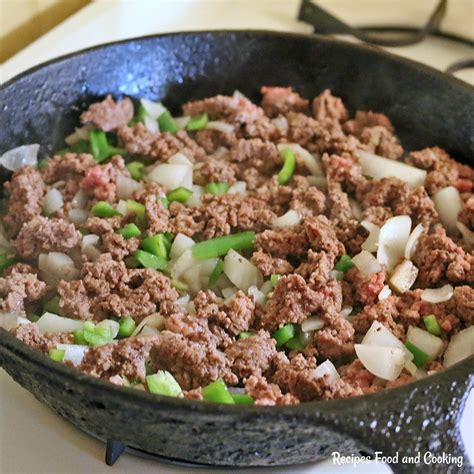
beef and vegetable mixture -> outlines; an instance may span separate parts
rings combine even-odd
[[[370,111],[358,111],[352,118],[342,101],[326,90],[310,101],[288,87],[261,87],[261,105],[256,105],[239,92],[184,103],[181,116],[174,116],[158,101],[105,98],[81,113],[81,126],[66,138],[67,148],[38,163],[38,145],[25,145],[3,154],[0,164],[15,172],[4,186],[0,265],[0,323],[20,340],[56,361],[122,386],[175,397],[233,404],[283,405],[368,394],[410,382],[450,366],[474,353],[474,259],[472,251],[474,219],[473,168],[457,162],[438,146],[410,152],[403,149],[387,116]]]

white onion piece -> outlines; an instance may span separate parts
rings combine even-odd
[[[313,176],[324,176],[324,174],[319,159],[310,153],[300,145],[296,143],[282,143],[277,145],[278,151],[280,152],[285,149],[289,149],[293,151],[296,156],[301,160],[308,170]]]
[[[426,353],[432,359],[434,359],[441,354],[444,346],[442,339],[429,333],[429,332],[413,326],[409,326],[407,333],[407,341],[411,343],[419,349]]]
[[[0,247],[4,248],[5,249],[10,249],[11,247],[11,245],[6,235],[5,229],[4,228],[3,223],[0,222]]]
[[[236,98],[243,99],[249,100],[248,99],[243,93],[236,89],[234,91],[232,96]]]
[[[193,164],[183,153],[177,152],[169,158],[168,163],[173,164],[178,164],[190,166],[191,166],[192,168]]]
[[[321,378],[327,376],[328,382],[335,382],[341,378],[334,365],[330,360],[326,360],[326,361],[318,366],[314,370],[313,374],[315,378]]]
[[[413,284],[414,284],[418,274],[418,268],[409,260],[405,260],[394,268],[389,281],[391,288],[400,293],[404,293],[410,289]]]
[[[291,209],[284,214],[275,219],[272,224],[272,227],[277,228],[281,228],[293,226],[300,224],[301,218],[295,210]]]
[[[128,207],[126,201],[124,200],[119,200],[118,205],[117,203],[116,210],[122,215],[127,215],[128,211]]]
[[[155,166],[148,174],[147,179],[162,185],[171,190],[175,189],[182,186],[188,189],[192,189],[192,167],[181,164],[172,164],[166,163]]]
[[[389,286],[388,285],[384,285],[384,286],[378,295],[378,300],[381,301],[388,298],[390,296],[392,292]]]
[[[46,216],[49,216],[60,210],[63,207],[64,203],[62,196],[59,190],[54,188],[49,190],[46,194],[44,198],[43,206],[43,210]]]
[[[38,163],[38,152],[41,145],[35,144],[30,145],[23,145],[12,149],[4,153],[0,158],[0,165],[11,171],[16,171],[26,166],[36,166]]]
[[[75,209],[84,209],[86,206],[88,199],[87,194],[81,189],[76,193],[71,201],[71,207]]]
[[[375,320],[365,335],[361,342],[361,344],[365,345],[383,347],[390,347],[397,348],[403,351],[408,362],[413,359],[413,355],[397,337],[385,326],[381,323],[379,321]]]
[[[229,134],[233,132],[234,130],[234,126],[228,123],[221,121],[209,121],[206,126],[205,128],[208,129],[219,131],[225,134]]]
[[[266,280],[260,288],[260,291],[266,295],[273,291],[273,285],[270,280]]]
[[[239,290],[237,287],[233,286],[225,288],[224,287],[221,291],[222,294],[225,299],[226,297],[226,300],[230,300],[237,292]]]
[[[387,177],[396,177],[414,187],[424,185],[427,173],[426,171],[395,160],[385,158],[359,149],[356,153],[359,159],[359,162],[362,168],[362,173],[366,176],[373,178],[380,179]]]
[[[439,303],[444,302],[450,300],[453,295],[454,291],[453,287],[449,284],[447,284],[442,287],[434,289],[424,289],[421,293],[421,299],[428,302],[433,303]]]
[[[116,180],[116,191],[118,199],[130,199],[135,192],[143,188],[142,184],[133,179],[119,174]]]
[[[119,331],[120,325],[118,322],[110,319],[106,319],[101,321],[96,325],[99,327],[103,327],[108,328],[111,332],[113,338],[114,340],[117,336]]]
[[[282,132],[287,132],[288,130],[289,124],[288,126],[288,121],[285,116],[281,115],[278,116],[278,117],[271,119],[271,121],[278,130]]]
[[[175,259],[179,257],[187,250],[191,249],[195,243],[193,239],[181,233],[178,233],[173,241],[170,251],[170,258]]]
[[[474,246],[474,232],[469,229],[465,224],[461,222],[457,222],[456,225],[466,243],[471,247]]]
[[[325,322],[323,318],[319,316],[311,316],[304,320],[301,324],[301,330],[304,332],[319,330],[323,328],[325,324]]]
[[[412,257],[416,248],[417,243],[419,238],[422,234],[424,230],[424,226],[420,223],[414,228],[409,237],[405,247],[404,256],[406,259],[410,260]]]
[[[240,289],[247,293],[249,287],[253,285],[259,287],[263,284],[263,276],[258,268],[248,260],[232,249],[227,254],[224,260],[224,272],[231,282]]]
[[[92,128],[89,124],[79,128],[76,127],[74,132],[67,136],[64,140],[67,145],[71,146],[81,140],[89,141],[89,133]]]
[[[31,322],[20,314],[22,313],[0,313],[0,327],[8,331],[13,329],[22,324],[28,324]]]
[[[64,351],[64,356],[63,361],[67,361],[71,362],[74,366],[78,366],[82,361],[85,354],[89,349],[89,346],[85,345],[67,344],[57,344],[56,348]]]
[[[231,185],[226,193],[231,194],[240,194],[244,196],[248,195],[247,194],[247,183],[244,181],[238,181]]]
[[[352,259],[353,262],[360,272],[365,275],[369,275],[374,274],[380,272],[382,268],[379,262],[372,254],[365,250],[362,250],[359,254],[355,255]]]
[[[153,327],[146,325],[145,325],[141,331],[140,333],[140,337],[146,337],[155,336],[159,335],[160,331],[157,329]]]
[[[192,117],[187,116],[184,116],[180,117],[175,117],[174,120],[178,128],[178,130],[184,130],[186,127],[191,118]]]
[[[367,238],[361,246],[361,249],[373,253],[377,251],[378,247],[378,243],[380,232],[380,227],[366,220],[361,221],[361,226],[365,228],[369,232],[369,236]]]
[[[75,224],[80,225],[84,223],[87,219],[89,216],[89,212],[84,209],[70,209],[68,216],[69,220]]]
[[[342,316],[346,318],[352,313],[353,309],[353,307],[351,306],[344,306],[341,311],[340,313],[341,315]]]
[[[463,205],[459,192],[454,186],[448,186],[435,193],[432,197],[441,222],[449,234],[456,235],[458,234],[458,229],[456,225],[458,214],[462,211]]]
[[[197,185],[193,185],[191,189],[192,191],[192,195],[187,199],[186,204],[185,202],[186,207],[198,207],[202,204],[201,202],[201,198],[204,192],[204,188],[201,186]]]
[[[47,254],[39,254],[38,267],[40,270],[43,278],[48,284],[53,284],[62,279],[70,281],[79,277],[79,271],[75,268],[74,261],[66,254],[58,252],[51,252]]]
[[[210,259],[200,260],[201,274],[206,277],[209,277],[213,271],[217,263],[218,259],[219,258],[208,258]]]
[[[344,277],[344,272],[337,270],[333,270],[332,273],[332,275],[335,280],[342,281]]]
[[[190,296],[189,294],[185,294],[179,298],[174,302],[179,305],[183,305],[183,306],[188,304],[190,300]]]
[[[404,367],[412,376],[416,376],[418,369],[418,368],[411,360],[406,362]]]
[[[393,269],[403,258],[408,239],[409,239],[411,226],[411,217],[404,215],[402,216],[396,216],[387,220],[380,230],[377,254],[377,259],[381,264],[385,265],[390,273]]]
[[[88,256],[91,260],[95,260],[101,255],[101,251],[97,247],[100,239],[98,235],[93,234],[89,234],[82,237],[81,249],[82,253]]]
[[[474,354],[474,326],[470,326],[456,334],[452,337],[444,354],[444,366],[448,367]]]
[[[353,215],[356,220],[360,221],[362,219],[363,213],[362,215],[362,210],[360,205],[355,199],[351,198],[349,198],[349,202],[351,209]]]
[[[398,378],[406,362],[405,354],[403,350],[395,347],[375,346],[359,344],[355,344],[354,346],[356,354],[363,366],[372,374],[385,380],[393,381]]]
[[[202,278],[202,268],[201,264],[196,264],[198,265],[193,265],[187,269],[183,272],[181,277],[187,285],[189,292],[194,296],[197,292],[201,290],[203,286],[203,281],[206,286],[209,278]]]
[[[141,321],[137,326],[131,336],[132,337],[137,336],[142,330],[146,326],[152,327],[158,330],[163,329],[165,324],[165,318],[158,313],[154,313],[148,316]]]
[[[192,256],[192,252],[190,248],[182,253],[180,257],[174,262],[170,268],[170,272],[172,279],[180,280],[183,275],[186,272],[190,269],[199,265],[200,261],[196,259]]]
[[[263,304],[265,302],[266,298],[265,294],[259,290],[256,286],[250,286],[248,289],[248,296],[249,296],[253,299],[254,303],[259,303]]]
[[[38,327],[40,334],[44,334],[48,333],[52,334],[67,333],[71,333],[79,329],[82,329],[84,322],[80,320],[76,320],[64,317],[59,316],[53,313],[45,312],[38,320],[36,323]]]
[[[155,133],[159,133],[159,125],[156,119],[154,119],[146,115],[144,118],[144,125],[150,132]]]
[[[154,102],[146,99],[142,99],[140,100],[141,104],[145,110],[147,116],[155,120],[167,110],[161,103],[162,102]]]
[[[306,176],[306,178],[309,184],[318,188],[322,189],[326,189],[328,185],[327,180],[324,176],[315,176],[309,175],[311,176]]]

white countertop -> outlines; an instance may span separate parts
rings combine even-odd
[[[87,6],[0,66],[0,78],[2,82],[35,65],[54,57],[97,44],[154,33],[189,30],[218,29],[267,29],[308,33],[312,28],[295,20],[299,2],[295,0],[101,0]],[[202,472],[165,465],[125,453],[112,469],[104,464],[105,445],[78,431],[39,402],[29,393],[11,380],[5,372],[0,369],[0,474],[41,473],[75,474],[90,473],[167,473]],[[430,0],[406,1],[364,0],[325,0],[319,2],[354,24],[384,22],[422,24],[434,3]],[[390,48],[396,53],[441,69],[454,62],[472,56],[472,49],[465,45],[438,38],[433,38],[420,44],[403,48]],[[296,467],[263,469],[258,472],[287,473],[377,473],[390,472],[389,468],[380,464],[365,465],[359,468],[335,466],[330,459],[322,463]],[[463,421],[463,434],[474,461],[474,393],[471,394]],[[472,18],[474,2],[469,1],[463,3],[468,9],[450,11],[447,26],[469,32],[469,26],[461,21]],[[464,79],[474,84],[474,75],[472,71],[462,74]],[[256,471],[238,470],[243,474]]]

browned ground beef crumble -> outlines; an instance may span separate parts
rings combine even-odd
[[[194,117],[207,112],[209,120],[225,122],[233,127],[228,133],[211,129],[170,133],[151,132],[141,123],[129,126],[135,108],[129,97],[117,102],[110,96],[81,113],[82,123],[117,134],[117,145],[127,151],[126,161],[141,160],[147,165],[167,162],[175,153],[183,153],[194,165],[194,184],[246,182],[247,194],[202,195],[201,204],[193,207],[174,201],[167,208],[159,198],[169,190],[153,182],[144,182],[132,197],[145,206],[146,225],[142,227],[142,236],[127,240],[115,231],[136,219],[134,213],[106,218],[90,216],[81,225],[68,220],[73,198],[82,190],[87,211],[99,200],[118,205],[117,177],[130,177],[123,157],[117,155],[99,165],[90,154],[67,153],[50,158],[41,168],[27,167],[15,172],[5,188],[9,202],[3,224],[19,263],[5,269],[0,279],[0,303],[2,312],[37,312],[45,301],[58,294],[60,315],[70,318],[97,322],[131,315],[137,323],[158,311],[164,319],[160,333],[127,338],[89,349],[77,369],[122,385],[124,380],[145,383],[146,369],[170,371],[189,399],[202,400],[202,387],[221,377],[230,386],[242,387],[259,405],[287,405],[306,401],[356,396],[411,382],[415,378],[404,370],[396,381],[387,382],[372,375],[355,356],[354,346],[377,319],[404,342],[408,325],[424,328],[422,315],[435,314],[443,330],[443,340],[474,323],[474,256],[460,239],[449,237],[441,226],[431,195],[448,185],[461,191],[463,207],[458,220],[472,230],[474,220],[473,169],[456,162],[438,146],[408,153],[403,150],[388,116],[370,111],[358,111],[352,119],[341,99],[325,90],[311,102],[288,87],[262,87],[261,107],[241,95],[212,97],[183,104],[183,114]],[[247,230],[256,231],[253,250],[244,254],[259,269],[266,280],[273,274],[282,275],[264,301],[256,301],[241,290],[226,301],[217,289],[196,292],[192,307],[175,303],[182,293],[173,286],[168,274],[148,268],[129,268],[128,259],[140,246],[142,237],[165,232],[182,233],[198,241]],[[378,295],[388,280],[386,268],[367,277],[355,267],[345,273],[342,281],[335,278],[334,265],[343,254],[357,255],[369,232],[359,224],[362,218],[379,226],[397,214],[411,216],[413,224],[425,225],[412,261],[420,271],[411,290],[379,301]],[[412,187],[395,177],[370,180],[364,177],[356,153],[360,149],[427,170],[426,186]],[[295,142],[319,157],[327,182],[315,185],[303,161],[298,156],[295,174],[286,185],[279,185],[276,176],[283,163],[277,144]],[[272,333],[287,323],[301,324],[311,315],[320,315],[325,325],[306,340],[306,347],[297,350],[277,348]],[[50,252],[66,252],[80,271],[75,279],[48,286],[38,269],[38,255]],[[58,343],[73,343],[73,334],[41,335],[34,323],[20,325],[11,332],[27,345],[46,353]],[[421,299],[421,289],[439,287],[447,283],[456,287],[450,301],[433,305]],[[53,187],[59,190],[64,200],[63,209],[48,217],[42,216],[43,196]],[[83,232],[99,236],[101,254],[98,258],[81,252]],[[275,230],[271,222],[291,209],[300,214],[300,224]],[[335,364],[341,378],[316,377],[314,369],[328,358]],[[443,370],[438,359],[426,369],[433,371]],[[357,216],[351,202],[358,201],[361,216]],[[340,314],[344,307],[354,308],[350,316]],[[238,338],[241,332],[254,332],[252,337]]]

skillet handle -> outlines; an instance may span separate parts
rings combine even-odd
[[[395,473],[412,473],[419,469],[423,472],[438,473],[471,473],[474,460],[469,460],[460,434],[460,423],[465,404],[470,392],[474,386],[474,355],[436,376],[425,378],[415,383],[372,396],[355,399],[349,417],[340,418],[337,423],[337,431],[344,432],[375,457],[376,453],[393,458],[379,461],[387,462]],[[408,462],[403,460],[404,456],[413,457]],[[439,458],[441,462],[434,462],[433,458]]]

